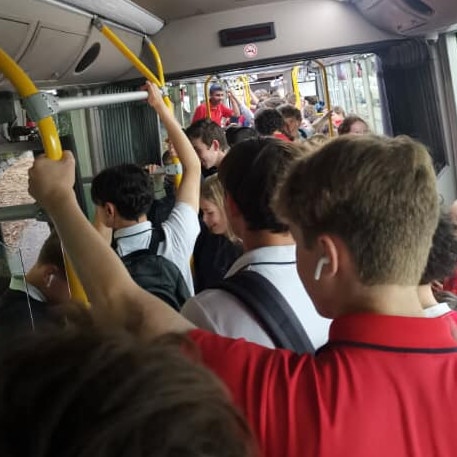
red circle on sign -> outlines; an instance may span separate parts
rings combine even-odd
[[[245,57],[250,58],[256,57],[258,53],[258,49],[256,45],[254,44],[246,44],[244,48],[244,53]]]

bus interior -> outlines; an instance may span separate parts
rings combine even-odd
[[[141,0],[135,2],[127,0],[1,0],[0,19],[0,46],[28,75],[40,90],[61,100],[130,93],[138,90],[146,78],[100,30],[100,22],[107,25],[135,56],[156,75],[163,68],[166,88],[174,107],[176,118],[186,127],[196,106],[205,100],[205,82],[216,81],[246,98],[246,87],[278,91],[283,96],[293,92],[300,100],[309,95],[325,101],[325,86],[328,90],[327,109],[339,105],[348,113],[355,113],[367,120],[373,132],[390,135],[407,134],[427,145],[433,158],[443,201],[449,205],[457,196],[456,171],[457,131],[457,4],[452,0]],[[82,207],[90,218],[93,213],[90,194],[91,178],[105,167],[125,162],[160,163],[164,134],[154,113],[142,99],[69,109],[54,116],[63,147],[74,150],[78,165],[76,190]],[[16,254],[24,238],[37,236],[42,216],[31,200],[14,195],[7,199],[8,185],[1,187],[9,165],[29,151],[43,151],[41,141],[11,81],[0,72],[0,160],[6,164],[1,172],[0,221],[5,244]],[[4,268],[13,273],[27,268],[23,255],[9,254]],[[13,179],[27,187],[24,167],[22,177]],[[31,236],[21,231],[32,220]],[[160,54],[159,60],[150,50],[150,40]],[[32,245],[30,257],[37,253]]]

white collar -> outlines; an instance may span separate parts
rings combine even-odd
[[[10,289],[23,292],[29,295],[33,299],[42,302],[47,302],[46,297],[42,294],[40,290],[25,280],[25,277],[12,276],[9,287]]]
[[[138,250],[145,249],[149,247],[152,237],[152,225],[150,221],[146,221],[127,227],[116,230],[113,235],[114,239],[116,242],[116,252],[122,257]]]
[[[261,247],[244,253],[242,256],[237,259],[227,273],[226,277],[232,276],[239,271],[243,269],[249,269],[249,265],[260,264],[296,264],[295,244],[291,245],[269,246]]]
[[[433,305],[423,310],[426,317],[432,318],[444,316],[446,314],[452,311],[448,304],[446,303],[440,303]]]

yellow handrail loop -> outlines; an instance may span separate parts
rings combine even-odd
[[[38,90],[33,82],[17,63],[5,52],[0,47],[0,70],[15,88],[22,99],[29,99],[34,96],[39,104],[40,99]],[[46,156],[53,160],[60,160],[62,157],[62,149],[56,126],[51,115],[38,119],[36,119]],[[64,255],[67,277],[72,298],[87,304],[88,300],[80,282],[75,273],[68,258]]]

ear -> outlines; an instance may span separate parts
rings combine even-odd
[[[220,149],[220,145],[219,141],[215,139],[215,140],[212,141],[211,148],[215,151],[219,151]]]
[[[109,202],[106,202],[103,207],[106,215],[108,217],[114,217],[114,216],[116,212],[116,208],[114,204]]]
[[[116,220],[117,210],[116,206],[112,203],[110,202],[106,202],[103,206],[104,221],[105,225],[109,228],[114,228],[115,220]]]
[[[329,260],[322,266],[320,277],[324,279],[325,278],[332,278],[336,276],[340,268],[341,264],[341,259],[340,250],[337,242],[332,236],[324,234],[325,235],[320,235],[317,239],[317,245],[318,245],[321,258],[325,258]]]
[[[44,287],[48,288],[51,284],[54,279],[58,274],[59,270],[57,266],[52,264],[43,264],[41,269],[42,279],[42,283]]]
[[[241,216],[241,213],[236,203],[233,199],[230,194],[227,193],[225,197],[225,207],[227,215],[230,219],[236,218]]]

